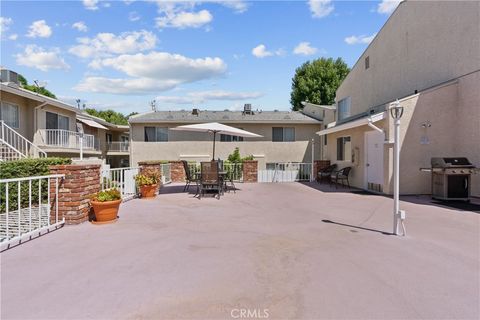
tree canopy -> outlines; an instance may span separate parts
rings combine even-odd
[[[106,110],[98,110],[91,108],[86,108],[85,111],[86,112],[90,115],[98,117],[110,123],[120,125],[128,125],[128,118],[133,115],[138,114],[137,112],[133,112],[129,114],[126,116],[119,112],[110,109]]]
[[[303,109],[302,101],[307,101],[315,104],[324,105],[332,105],[335,101],[335,94],[338,87],[345,78],[350,70],[345,62],[340,58],[335,59],[329,58],[321,58],[315,60],[306,62],[296,69],[295,74],[292,80],[291,102],[292,110],[299,110]]]
[[[26,78],[19,74],[18,76],[18,80],[22,87],[23,88],[27,90],[41,94],[48,97],[56,99],[56,95],[51,92],[43,87],[38,87],[35,85],[30,85],[26,79]]]

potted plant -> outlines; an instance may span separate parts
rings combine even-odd
[[[142,174],[138,174],[135,178],[135,180],[137,184],[140,189],[141,197],[144,198],[152,198],[156,196],[156,192],[158,183],[160,179],[158,172],[154,171],[146,171]]]
[[[93,209],[95,216],[95,220],[92,221],[92,223],[97,224],[101,224],[114,222],[117,220],[117,216],[120,204],[122,200],[119,190],[114,188],[115,189],[110,189],[101,191],[95,194],[91,199],[90,203]]]

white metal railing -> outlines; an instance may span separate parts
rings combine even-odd
[[[107,145],[107,151],[122,152],[127,152],[129,151],[129,147],[130,145],[128,141],[123,141],[125,142],[109,142]]]
[[[37,146],[21,135],[16,131],[9,126],[2,120],[0,120],[0,159],[4,161],[14,160],[22,158],[33,157],[45,157],[47,156],[46,152],[42,150]]]
[[[224,171],[228,174],[226,175],[228,179],[233,178],[233,181],[240,182],[244,181],[243,180],[243,164],[241,163],[233,163],[223,162],[222,168],[219,170]],[[192,175],[197,174],[199,174],[201,170],[201,164],[199,163],[189,163],[188,165],[190,171]]]
[[[113,169],[107,168],[102,169],[100,185],[101,185],[101,190],[105,190],[109,189],[116,188],[120,191],[123,200],[133,199],[137,194],[137,189],[135,181],[135,177],[139,172],[139,167],[128,167],[126,168],[117,168]]]
[[[224,162],[223,165],[222,171],[228,172],[227,173],[227,178],[229,179],[233,179],[233,181],[242,182],[243,180],[243,164],[241,163],[228,163]]]
[[[288,182],[307,181],[311,181],[312,175],[312,163],[284,163],[278,163],[268,164],[266,170],[258,170],[258,182]]]
[[[83,140],[83,149],[90,150],[98,150],[98,142],[94,135],[87,134],[83,134],[83,138],[81,140],[82,134],[80,133],[62,129],[39,129],[43,141],[45,145],[54,147],[65,148],[80,149],[81,141]]]
[[[172,182],[171,177],[171,165],[170,163],[166,163],[164,164],[160,164],[161,170],[161,174],[162,184],[167,184]]]
[[[58,197],[59,182],[65,175],[53,175],[5,179],[0,179],[0,240],[1,250],[4,250],[16,242],[20,242],[25,239],[40,235],[44,232],[60,226],[64,224],[65,220],[59,218]]]

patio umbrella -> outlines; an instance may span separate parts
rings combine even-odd
[[[235,136],[246,137],[261,137],[263,136],[253,133],[240,129],[215,122],[205,123],[189,125],[184,125],[173,128],[171,130],[185,131],[206,132],[213,132],[213,155],[212,159],[215,159],[215,139],[217,133]]]

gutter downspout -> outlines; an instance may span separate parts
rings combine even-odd
[[[376,131],[382,134],[384,138],[384,143],[387,144],[392,143],[386,139],[386,134],[384,130],[380,128],[373,124],[371,117],[370,119],[369,117],[367,125]]]
[[[38,109],[42,107],[43,107],[49,103],[46,101],[44,101],[44,102],[34,108],[34,129],[33,140],[35,140],[34,138],[36,133],[38,130],[37,117],[38,119],[37,113]]]

